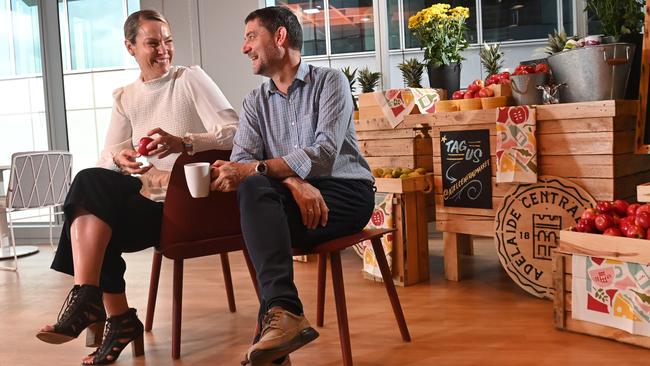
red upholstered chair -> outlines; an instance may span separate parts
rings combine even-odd
[[[407,342],[411,340],[397,293],[392,279],[392,275],[386,259],[381,240],[383,235],[393,232],[395,229],[368,229],[355,234],[342,237],[320,244],[309,250],[301,249],[294,249],[294,255],[301,255],[318,254],[317,325],[322,327],[324,318],[325,286],[326,278],[327,258],[329,254],[331,266],[333,285],[343,362],[343,366],[352,366],[352,359],[350,339],[340,253],[344,249],[366,240],[370,240],[381,272],[383,281],[403,340]]]
[[[174,264],[173,278],[172,341],[172,358],[176,359],[180,357],[181,319],[182,310],[183,260],[208,255],[220,254],[230,312],[236,311],[232,281],[227,252],[243,250],[246,261],[256,292],[258,291],[254,269],[245,248],[240,226],[236,192],[225,193],[212,191],[207,198],[191,198],[185,180],[184,165],[193,162],[213,162],[218,159],[229,160],[230,151],[210,150],[190,156],[183,154],[177,159],[172,170],[164,206],[159,247],[154,251],[145,325],[145,331],[151,331],[159,280],[162,256],[172,259]]]

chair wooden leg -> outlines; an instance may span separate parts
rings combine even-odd
[[[411,338],[409,333],[395,286],[392,279],[392,275],[388,265],[380,238],[374,238],[372,241],[373,250],[379,267],[381,272],[383,281],[394,312],[395,317],[399,327],[402,338],[405,342],[410,342]]]
[[[176,259],[174,260],[173,287],[172,326],[172,358],[176,359],[180,358],[181,327],[182,311],[183,274],[183,260]]]
[[[154,250],[150,280],[150,284],[148,296],[146,317],[145,322],[145,331],[149,332],[152,328],[153,321],[155,310],[158,289],[160,276],[162,257],[162,253],[156,250]]]
[[[246,248],[243,248],[243,253],[249,273],[258,299],[261,303],[261,298],[259,286],[257,281],[256,272],[251,259]]]
[[[229,262],[228,253],[221,253],[220,256],[222,265],[222,269],[226,291],[229,308],[230,312],[236,312],[236,306],[234,296],[234,291],[233,286],[230,266]]]
[[[346,305],[344,286],[341,262],[340,251],[334,251],[330,253],[330,261],[332,273],[332,280],[336,307],[340,341],[344,366],[352,366],[352,359],[350,338]]]
[[[318,268],[317,301],[317,326],[323,327],[324,323],[324,315],[325,293],[326,282],[327,262],[327,253],[322,253],[318,255]]]

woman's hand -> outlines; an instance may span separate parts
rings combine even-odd
[[[148,165],[143,167],[141,162],[137,162],[135,159],[141,155],[132,149],[124,149],[117,154],[113,158],[114,163],[124,172],[130,174],[143,174],[151,169],[152,165]]]
[[[158,158],[163,158],[173,153],[180,153],[184,151],[184,146],[182,138],[177,136],[172,135],[160,128],[154,128],[147,133],[148,137],[158,133],[158,137],[154,138],[152,142],[147,145],[147,149],[150,149],[149,156],[154,156],[158,155]]]

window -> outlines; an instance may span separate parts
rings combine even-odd
[[[12,26],[11,33],[13,36],[13,47],[15,60],[15,68],[14,75],[32,75],[41,73],[41,62],[40,41],[38,19],[38,9],[34,2],[26,2],[22,0],[11,0],[11,22]]]
[[[414,48],[420,48],[420,42],[412,36],[408,28],[408,19],[421,10],[441,1],[433,0],[403,0],[403,25],[404,31],[405,49]],[[444,1],[453,7],[460,6],[469,8],[470,16],[467,22],[467,29],[466,38],[470,44],[476,43],[478,42],[477,33],[477,27],[476,4],[475,0],[454,0],[450,1]],[[394,22],[392,15],[389,23]],[[391,39],[393,38],[391,34]]]
[[[329,15],[331,46],[331,53],[335,54],[371,51],[375,51],[374,28],[373,0],[329,0]]]
[[[557,2],[545,0],[481,0],[483,32],[483,38],[485,42],[497,42],[546,38],[553,30],[558,28]]]
[[[297,0],[284,0],[276,2],[278,6],[283,6],[289,8],[297,17],[302,26],[303,36],[302,55],[307,56],[322,55],[326,55],[326,42],[324,0],[311,1]]]
[[[562,9],[563,27],[565,32],[569,35],[574,35],[575,33],[574,29],[573,8],[573,0],[562,0]]]

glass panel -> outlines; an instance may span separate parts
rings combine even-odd
[[[563,24],[564,30],[569,36],[574,34],[573,26],[574,28],[573,11],[573,0],[562,0],[562,8]]]
[[[41,73],[41,63],[40,40],[38,18],[38,8],[35,1],[13,0],[11,2],[13,42],[15,57],[15,75],[32,75]]]
[[[0,1],[0,34],[5,36],[0,36],[0,78],[12,75],[11,66],[12,62],[11,57],[11,39],[9,36],[11,33],[11,12],[7,7],[7,3],[1,0]]]
[[[437,0],[404,0],[403,3],[404,7],[403,11],[404,15],[403,25],[405,30],[405,44],[404,48],[420,48],[420,42],[414,37],[412,35],[408,29],[408,19],[419,11],[441,1]],[[460,6],[469,8],[470,16],[467,22],[467,29],[466,38],[470,44],[479,42],[477,40],[476,4],[475,0],[454,0],[450,1],[444,1],[452,7]]]
[[[558,27],[557,16],[557,2],[546,0],[482,0],[482,13],[483,37],[485,42],[495,42],[545,38]]]
[[[590,35],[594,35],[603,34],[603,31],[602,24],[597,16],[592,10],[588,10],[587,13],[588,22],[587,25],[587,34]]]
[[[129,13],[139,10],[139,0],[67,0],[67,22],[69,33],[66,33],[66,27],[62,26],[60,30],[64,45],[69,40],[70,48],[71,70],[65,71],[64,80],[68,137],[70,150],[74,156],[73,173],[95,165],[105,140],[106,128],[110,120],[110,108],[113,102],[112,93],[114,89],[131,83],[137,76],[137,64],[127,52],[123,43],[123,24],[127,13],[126,4]],[[90,70],[97,68],[111,68],[111,70]]]
[[[302,56],[322,55],[326,55],[326,44],[324,2],[323,0],[314,0],[310,1],[300,0],[283,0],[276,1],[276,5],[285,7],[291,10],[297,17],[302,26],[303,34]]]
[[[125,13],[123,0],[68,0],[68,22],[72,70],[81,70],[86,69],[124,66],[124,57],[122,49],[123,33],[122,27]]]
[[[400,49],[401,44],[400,40],[399,27],[400,18],[399,17],[399,8],[398,0],[388,0],[387,3],[388,25],[389,43],[389,49]],[[404,32],[408,31],[407,27]]]
[[[372,0],[330,0],[329,5],[331,53],[336,54],[358,52],[371,51],[375,51],[374,28],[374,21]]]

